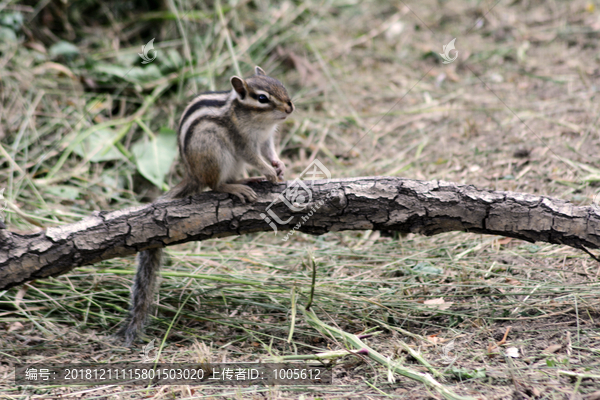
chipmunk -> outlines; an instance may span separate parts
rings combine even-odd
[[[255,75],[245,80],[234,75],[230,80],[233,90],[203,93],[190,102],[184,111],[179,123],[178,140],[179,152],[185,168],[184,180],[159,199],[174,199],[193,195],[208,187],[216,192],[230,193],[238,197],[242,203],[256,201],[257,195],[246,183],[263,179],[252,178],[240,181],[247,163],[256,168],[272,183],[283,179],[286,165],[278,158],[274,144],[274,134],[279,123],[285,120],[295,109],[286,89],[280,81],[267,75],[258,65],[255,69]],[[162,247],[140,251],[138,258],[138,267],[132,290],[129,317],[119,332],[125,339],[126,345],[131,346],[142,330],[150,307],[163,252]]]

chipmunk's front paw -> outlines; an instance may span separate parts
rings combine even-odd
[[[272,183],[276,183],[278,182],[278,178],[276,174],[267,174],[269,175],[265,175],[266,180],[267,180]]]
[[[285,170],[286,168],[284,163],[280,160],[273,160],[271,163],[275,170],[277,177],[280,181],[284,181],[284,176]]]
[[[272,168],[270,168],[266,170],[265,169],[264,173],[266,180],[267,180],[272,183],[276,183],[278,180],[278,176],[276,170]]]

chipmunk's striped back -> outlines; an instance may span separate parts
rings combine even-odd
[[[218,118],[226,116],[231,106],[231,102],[234,98],[232,91],[216,91],[203,93],[198,96],[191,101],[186,108],[183,113],[179,123],[178,138],[178,143],[181,155],[185,155],[185,148],[186,138],[190,133],[190,128],[198,124],[203,118]]]

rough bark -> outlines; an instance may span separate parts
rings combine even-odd
[[[576,206],[563,200],[526,194],[478,189],[474,187],[441,181],[421,181],[390,177],[361,178],[306,182],[295,181],[273,185],[265,182],[251,184],[260,198],[253,204],[242,204],[234,196],[207,192],[189,198],[160,202],[113,212],[100,212],[73,224],[49,228],[39,233],[22,235],[0,228],[0,289],[5,289],[34,279],[63,274],[75,267],[113,258],[132,255],[143,249],[261,231],[272,231],[272,225],[278,228],[277,236],[283,240],[292,237],[288,231],[301,232],[318,235],[333,231],[352,230],[386,230],[433,235],[449,231],[463,231],[507,236],[525,240],[567,245],[584,250],[600,248],[600,210],[590,206]],[[273,215],[283,221],[291,220],[285,225],[276,224]],[[284,198],[293,200],[286,204]]]

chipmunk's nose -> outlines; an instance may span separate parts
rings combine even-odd
[[[291,114],[294,110],[294,106],[292,102],[290,101],[288,101],[287,105],[289,106],[285,109],[286,113]]]

